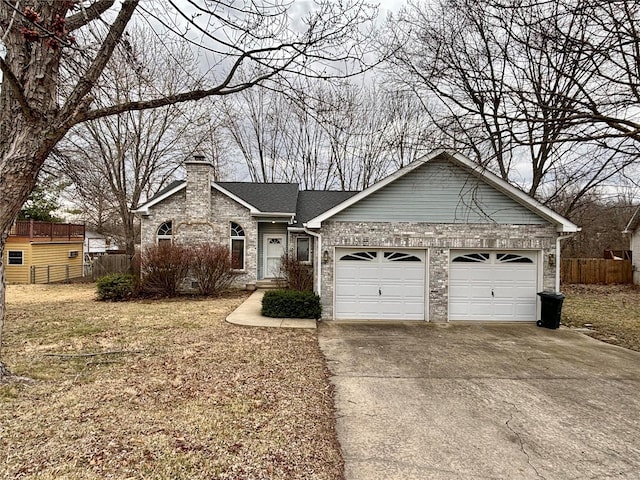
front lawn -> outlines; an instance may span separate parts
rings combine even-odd
[[[116,303],[96,302],[94,285],[8,286],[4,359],[14,373],[32,379],[0,385],[0,478],[77,479],[128,478],[178,479],[343,479],[343,465],[335,434],[332,395],[315,331],[247,328],[224,323],[224,318],[246,297],[241,293],[218,299],[187,299]]]
[[[587,328],[591,336],[600,340],[640,352],[640,289],[631,285],[568,285],[563,287],[566,298],[564,302],[562,316],[562,323],[567,326],[577,328]]]

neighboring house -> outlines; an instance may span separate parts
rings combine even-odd
[[[4,250],[5,275],[7,283],[13,284],[26,283],[46,283],[67,280],[71,278],[81,277],[83,273],[83,245],[85,230],[84,225],[78,224],[43,222],[30,220],[20,221],[15,222],[7,239]]]
[[[560,241],[564,235],[579,231],[577,226],[458,153],[440,150],[420,159],[361,192],[299,191],[297,184],[213,182],[212,166],[201,157],[186,163],[187,180],[175,182],[135,211],[141,218],[142,246],[171,241],[186,243],[207,241],[229,245],[240,284],[251,284],[277,275],[280,257],[289,250],[300,260],[314,265],[314,288],[321,297],[324,319],[373,319],[441,321],[456,320],[489,320],[534,321],[539,318],[538,290],[559,290],[559,265]]]
[[[640,286],[640,206],[638,206],[626,227],[622,233],[630,235],[630,246],[632,261],[633,283]]]
[[[107,250],[107,238],[103,235],[93,231],[87,230],[85,231],[84,246],[83,246],[85,257],[91,258],[105,254]]]

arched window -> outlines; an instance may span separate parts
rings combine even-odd
[[[157,245],[168,244],[172,244],[172,224],[171,220],[166,222],[162,223],[159,227],[157,231]]]
[[[238,270],[244,270],[245,260],[245,234],[243,228],[238,224],[234,222],[231,222],[230,227],[231,248],[232,262],[232,268]]]

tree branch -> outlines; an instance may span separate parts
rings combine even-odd
[[[101,355],[131,354],[136,354],[145,353],[141,350],[119,350],[115,351],[108,351],[91,353],[69,354],[47,353],[43,354],[43,356],[48,357],[75,358],[93,357]]]
[[[113,6],[115,0],[97,0],[97,1],[82,10],[82,11],[67,18],[65,24],[68,32],[71,32],[81,27],[98,18],[100,15]]]
[[[61,124],[70,126],[79,123],[72,117],[78,117],[80,114],[79,109],[100,76],[112,56],[114,50],[119,41],[140,0],[125,0],[119,13],[112,25],[100,49],[97,53],[92,63],[84,75],[80,78],[59,115],[58,118]]]
[[[0,70],[2,73],[9,86],[13,91],[16,99],[19,104],[24,115],[27,119],[32,120],[36,117],[24,94],[24,88],[6,63],[2,57],[0,57]]]
[[[238,58],[227,75],[224,81],[215,87],[208,89],[201,89],[167,96],[155,99],[128,102],[86,112],[81,112],[77,114],[73,120],[72,125],[86,121],[93,120],[107,116],[119,114],[128,111],[150,109],[191,101],[199,100],[206,97],[218,95],[219,96],[240,92],[272,77],[288,67],[293,60],[293,58],[288,61],[284,64],[268,73],[257,77],[251,80],[229,88],[228,86],[245,58],[249,58],[257,52],[259,53],[271,50],[277,50],[287,47],[286,45],[278,47],[256,50],[245,53]]]

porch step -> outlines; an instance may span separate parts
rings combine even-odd
[[[277,289],[286,287],[286,283],[280,279],[264,279],[256,281],[256,288],[261,289]]]

